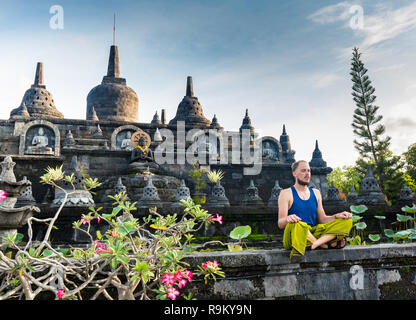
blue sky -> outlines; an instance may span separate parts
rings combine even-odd
[[[33,83],[36,61],[44,62],[45,83],[54,98],[56,106],[68,119],[85,119],[87,93],[100,82],[106,72],[109,50],[112,40],[113,14],[116,13],[116,43],[119,47],[121,75],[139,96],[139,122],[150,122],[156,110],[166,109],[168,121],[174,117],[178,105],[185,93],[186,76],[193,76],[195,94],[201,103],[206,117],[211,119],[215,113],[221,125],[227,130],[238,130],[247,107],[253,124],[261,136],[272,136],[279,138],[284,123],[290,136],[296,159],[310,160],[317,138],[324,158],[331,167],[353,164],[357,156],[353,147],[351,122],[355,107],[351,97],[350,62],[352,47],[358,46],[376,91],[378,106],[388,133],[392,138],[391,148],[396,155],[405,151],[410,144],[416,142],[416,117],[414,112],[416,100],[416,69],[414,61],[416,54],[416,2],[403,0],[381,1],[306,1],[254,0],[120,1],[2,1],[0,3],[0,34],[3,46],[0,55],[0,119],[8,119],[11,110],[19,105],[25,91]],[[64,29],[50,29],[49,22],[53,15],[49,11],[52,5],[63,6]],[[363,28],[351,28],[350,22],[357,12],[349,12],[355,4],[363,10]]]

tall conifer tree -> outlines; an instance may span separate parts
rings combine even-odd
[[[397,199],[402,183],[402,173],[400,170],[403,166],[399,156],[394,156],[389,149],[390,145],[391,137],[387,136],[383,137],[385,133],[385,126],[381,123],[382,115],[378,114],[379,107],[374,104],[376,97],[374,94],[375,90],[367,74],[367,70],[360,59],[361,55],[358,50],[358,48],[354,48],[351,66],[352,86],[352,93],[353,99],[356,105],[354,112],[352,125],[354,134],[360,139],[354,139],[354,146],[359,153],[360,157],[356,164],[360,171],[365,172],[367,165],[373,165],[374,174],[378,181],[381,189],[388,197],[391,201]]]

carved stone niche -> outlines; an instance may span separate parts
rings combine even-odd
[[[135,131],[141,130],[139,128],[133,125],[124,125],[126,126],[121,126],[115,129],[112,134],[111,139],[111,150],[119,150],[132,151],[132,146],[131,148],[127,148],[128,142],[127,144],[128,134],[129,131],[132,136]]]
[[[19,151],[19,155],[31,154],[38,155],[45,155],[60,156],[60,133],[58,127],[52,123],[45,120],[39,119],[27,123],[22,127],[20,132]]]
[[[280,160],[280,156],[282,152],[282,148],[279,141],[272,137],[268,136],[266,137],[262,137],[262,157],[263,161],[278,161]]]

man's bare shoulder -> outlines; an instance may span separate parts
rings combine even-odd
[[[321,197],[321,193],[319,189],[315,188],[312,188],[312,189],[316,196],[317,196]]]
[[[286,197],[290,196],[291,194],[291,188],[285,188],[287,189],[282,189],[280,192],[279,196]]]

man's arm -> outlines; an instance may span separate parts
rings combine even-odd
[[[312,189],[314,192],[317,199],[317,205],[318,203],[317,212],[317,216],[319,223],[323,224],[324,223],[332,221],[338,218],[342,218],[347,219],[352,217],[352,215],[350,212],[344,211],[340,213],[337,213],[331,216],[327,216],[324,210],[322,203],[322,197],[320,191],[317,189]]]
[[[285,189],[280,192],[278,200],[278,226],[280,229],[284,229],[287,223],[293,223],[297,222],[301,220],[300,218],[293,214],[292,215],[288,215],[289,206],[290,200],[290,194],[291,190],[289,189]]]

